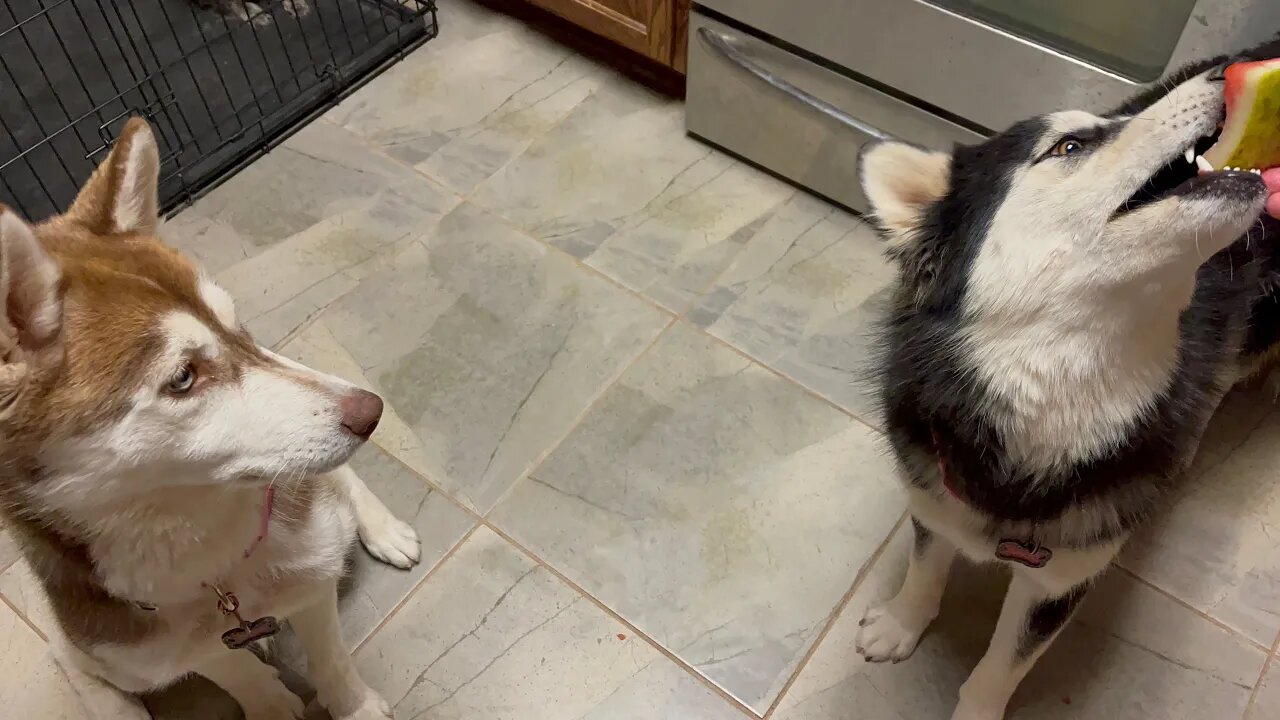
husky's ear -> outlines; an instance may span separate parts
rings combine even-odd
[[[105,235],[124,233],[153,233],[158,223],[158,193],[159,153],[154,135],[145,120],[135,117],[127,122],[111,151],[83,187],[65,217],[84,225],[96,233]]]
[[[860,169],[863,190],[879,223],[892,242],[901,242],[920,227],[928,207],[948,193],[950,182],[951,158],[948,154],[924,150],[904,143],[889,141],[875,144],[863,152],[860,159]]]
[[[62,307],[61,271],[56,261],[42,246],[27,223],[6,207],[0,205],[0,298],[4,299],[4,324],[0,334],[0,349],[6,363],[15,346],[30,349],[40,349],[56,338],[61,327]]]

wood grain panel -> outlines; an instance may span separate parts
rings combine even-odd
[[[672,52],[670,64],[677,71],[683,74],[687,72],[687,66],[688,44],[690,40],[688,32],[691,0],[674,0],[672,8]]]
[[[529,0],[532,4],[542,7],[584,28],[614,41],[623,46],[664,63],[670,63],[672,50],[672,0]]]

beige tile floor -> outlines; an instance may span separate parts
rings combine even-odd
[[[361,668],[406,719],[942,720],[995,622],[1002,579],[987,572],[958,572],[938,627],[906,664],[872,667],[855,656],[852,637],[864,607],[891,594],[905,567],[903,503],[862,385],[870,320],[890,278],[866,224],[683,136],[681,104],[658,97],[509,20],[459,0],[441,0],[443,35],[168,224],[167,238],[200,259],[236,297],[251,329],[290,356],[375,388],[389,400],[386,421],[354,462],[359,473],[423,535],[424,564],[405,574],[359,559],[343,608],[346,635]],[[1230,397],[1176,506],[1135,543],[1016,695],[1011,718],[1280,719],[1280,418],[1267,395],[1251,390]],[[71,682],[50,659],[41,631],[49,621],[23,565],[0,535],[0,687],[5,717],[85,718],[107,706],[95,690]],[[234,717],[223,698],[196,683],[148,700],[158,718]]]

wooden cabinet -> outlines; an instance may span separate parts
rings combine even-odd
[[[583,28],[606,38],[619,45],[683,72],[685,63],[689,0],[526,0],[532,4],[550,11]]]

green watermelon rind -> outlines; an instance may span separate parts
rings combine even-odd
[[[1249,110],[1249,115],[1237,143],[1225,161],[1216,158],[1220,153],[1216,146],[1204,155],[1217,168],[1265,169],[1280,166],[1280,68],[1273,67],[1259,70],[1260,76],[1252,93],[1253,97]],[[1239,121],[1232,117],[1228,124],[1234,126]],[[1228,132],[1224,130],[1224,141]]]

